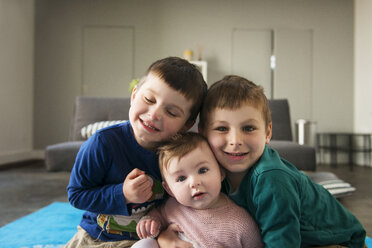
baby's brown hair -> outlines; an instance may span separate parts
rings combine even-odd
[[[164,181],[164,172],[167,168],[171,159],[176,158],[179,160],[186,155],[194,150],[198,147],[204,142],[209,146],[208,141],[201,135],[197,133],[191,132],[180,134],[175,135],[170,141],[158,148],[159,160],[159,168],[161,173]]]

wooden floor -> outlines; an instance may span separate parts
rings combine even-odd
[[[47,172],[44,168],[44,161],[32,161],[19,164],[13,164],[9,169],[0,169],[0,227],[12,221],[48,205],[56,201],[60,201],[67,202],[66,187],[68,183],[70,172]]]
[[[69,172],[47,172],[44,168],[44,161],[31,161],[18,165],[14,165],[8,169],[0,168],[0,227],[12,221],[46,206],[55,201],[63,201],[67,202],[66,189],[69,179]],[[352,195],[340,199],[341,203],[359,219],[367,231],[368,236],[372,237],[372,168],[344,165],[317,165],[317,171],[329,171],[334,173],[342,179],[352,184],[357,190]]]

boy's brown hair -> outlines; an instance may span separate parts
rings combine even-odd
[[[159,166],[161,174],[164,180],[165,180],[164,176],[164,172],[168,167],[170,160],[175,158],[179,160],[186,155],[194,150],[202,144],[203,142],[209,146],[207,140],[201,135],[197,133],[191,132],[180,134],[175,135],[170,141],[158,148],[159,160]]]
[[[144,77],[140,81],[137,86],[137,88],[141,87],[146,81],[147,76],[151,73],[155,75],[161,79],[170,87],[175,90],[179,92],[188,100],[192,100],[193,104],[190,110],[190,116],[187,122],[194,121],[199,113],[204,99],[207,92],[207,85],[202,75],[195,65],[192,64],[186,60],[178,57],[168,57],[156,61],[150,65],[146,72]]]
[[[221,80],[214,83],[210,88],[205,98],[200,117],[199,127],[201,130],[205,130],[208,124],[209,114],[216,109],[227,109],[234,110],[240,108],[244,104],[248,104],[253,106],[256,108],[261,110],[263,118],[267,128],[271,121],[271,113],[269,107],[268,101],[264,93],[263,88],[242,77],[234,75],[228,75]]]

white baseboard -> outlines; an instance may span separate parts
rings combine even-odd
[[[25,151],[11,152],[4,154],[0,154],[0,166],[4,164],[14,163],[28,160],[39,159],[44,159],[45,155],[45,154],[44,150],[33,150],[29,151]]]

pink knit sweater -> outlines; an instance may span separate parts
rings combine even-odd
[[[251,216],[242,208],[238,206],[226,196],[227,204],[219,208],[203,210],[199,210],[184,206],[180,204],[173,198],[169,198],[164,205],[157,209],[152,210],[148,215],[153,216],[159,219],[163,227],[167,227],[171,223],[177,224],[183,231],[186,238],[195,242],[201,247],[215,248],[220,247],[232,247],[236,248],[241,247],[264,247],[261,237],[259,228]]]

